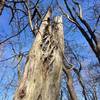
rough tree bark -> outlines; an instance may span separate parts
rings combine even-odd
[[[62,70],[63,61],[62,60],[62,54],[64,51],[64,43],[63,30],[62,21],[62,17],[59,16],[54,18],[53,24],[51,23],[50,22],[51,10],[49,9],[45,17],[44,18],[39,30],[36,37],[35,42],[34,42],[32,47],[29,53],[29,55],[26,63],[23,77],[16,91],[14,96],[14,100],[58,100],[59,94],[60,82],[60,78]]]

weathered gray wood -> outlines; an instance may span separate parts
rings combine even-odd
[[[21,81],[17,90],[16,91],[14,98],[14,100],[58,100],[59,94],[60,82],[60,78],[62,70],[63,61],[62,60],[62,54],[64,51],[64,41],[63,32],[62,17],[56,17],[54,18],[54,22],[53,26],[48,20],[49,17],[50,19],[51,14],[51,10],[49,9],[42,23],[39,31],[37,34],[35,42],[34,42],[29,54],[27,62],[25,68],[23,77]]]

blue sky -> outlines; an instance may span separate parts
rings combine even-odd
[[[66,18],[63,18],[64,30],[65,38],[68,42],[69,40],[70,45],[75,49],[76,53],[78,53],[83,56],[86,56],[87,57],[86,61],[87,59],[87,64],[83,65],[85,66],[89,63],[91,62],[89,61],[93,61],[95,62],[96,58],[95,60],[95,56],[92,52],[91,54],[92,50],[89,47],[88,43],[86,41],[82,35],[81,35],[79,31],[75,31],[73,28],[73,30],[69,32],[70,28],[71,28],[71,24],[69,24],[69,22],[64,19]],[[18,37],[14,37],[16,38],[10,40],[10,42],[15,43],[14,48],[16,48],[16,53],[19,53],[19,51],[28,51],[31,47],[33,39],[33,37],[28,27],[26,30],[27,31],[22,32],[19,38]],[[1,69],[0,77],[0,81],[4,72],[5,73],[6,73],[4,78],[1,83],[0,84],[0,92],[1,94],[5,92],[5,90],[3,90],[2,83],[3,82],[5,84],[7,80],[8,83],[9,78],[12,78],[14,74],[17,75],[17,69],[12,69],[12,68],[15,64],[17,61],[13,59],[12,58],[9,62],[9,60],[6,62],[0,62],[0,71]],[[1,41],[8,37],[13,35],[14,34],[16,33],[12,33],[12,29],[10,25],[9,26],[10,14],[9,12],[6,8],[3,12],[2,16],[0,16],[0,41]],[[0,60],[4,60],[3,59],[11,57],[13,55],[13,51],[12,50],[11,45],[8,45],[4,44],[2,48],[4,48],[3,50],[4,52],[1,57]],[[93,0],[88,0],[89,2],[88,4],[87,0],[79,0],[83,8],[84,13],[83,14],[86,20],[87,18],[88,20],[87,13],[89,17],[90,14],[87,9],[87,7],[92,6]],[[50,5],[51,0],[43,0],[43,4],[42,5],[44,8],[48,6],[49,5]],[[8,100],[12,100],[12,95],[14,88],[10,88],[8,93],[9,97]],[[65,5],[64,7],[62,0],[59,0],[59,4],[65,9]],[[57,10],[56,8],[54,12],[54,15],[60,15],[58,11]],[[80,46],[80,48],[78,48],[73,45],[77,45],[75,44],[83,46],[82,50]],[[96,21],[93,22],[89,21],[89,23],[90,23],[92,27],[94,25],[92,24]],[[16,77],[14,82],[16,82],[17,78],[17,76],[14,77]],[[2,100],[2,96],[0,96],[0,100]],[[85,60],[83,63],[86,62]],[[1,48],[0,51],[1,53]],[[63,100],[65,100],[64,98]],[[98,3],[98,0],[97,1]],[[89,58],[91,59],[88,59]],[[25,59],[24,60],[25,62]]]

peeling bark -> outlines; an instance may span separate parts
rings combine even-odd
[[[62,60],[62,52],[64,52],[64,45],[63,30],[62,21],[62,17],[55,17],[54,19],[54,23],[52,28],[51,23],[48,22],[48,18],[50,18],[51,14],[51,10],[49,9],[40,27],[40,29],[38,33],[37,34],[35,42],[34,42],[29,54],[28,59],[26,63],[26,64],[23,77],[19,85],[19,86],[16,91],[14,96],[14,100],[58,100],[59,94],[60,82],[60,78],[62,70],[63,61]]]

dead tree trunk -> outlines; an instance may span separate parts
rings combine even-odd
[[[29,54],[26,64],[23,77],[19,85],[19,86],[16,91],[14,96],[14,100],[58,100],[59,95],[60,79],[61,74],[62,70],[63,61],[62,60],[62,54],[64,51],[64,47],[63,30],[62,21],[62,17],[56,17],[55,16],[54,21],[52,26],[49,20],[51,15],[51,13],[50,8],[44,18],[39,30],[39,31],[37,34],[35,42],[34,42]]]

